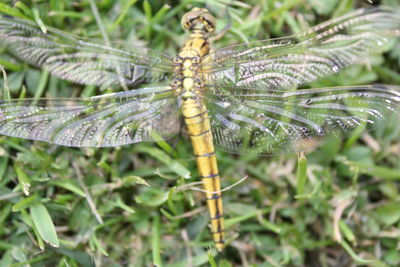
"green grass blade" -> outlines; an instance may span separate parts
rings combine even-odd
[[[34,205],[30,207],[30,214],[33,222],[40,235],[41,238],[47,243],[54,247],[59,247],[59,242],[55,228],[55,227],[51,218],[45,206],[44,205],[39,203]]]
[[[297,173],[297,195],[303,195],[305,192],[305,190],[304,190],[307,179],[307,160],[304,153],[300,153],[298,158]]]
[[[152,231],[152,248],[153,264],[156,266],[163,266],[162,264],[160,246],[161,239],[160,234],[160,226],[161,228],[160,222],[160,218],[159,216],[155,216],[153,220]]]

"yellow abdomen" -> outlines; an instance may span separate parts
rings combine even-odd
[[[191,140],[195,156],[200,177],[203,182],[203,186],[206,191],[206,199],[211,221],[211,230],[216,247],[220,252],[224,247],[224,231],[223,208],[221,196],[220,177],[218,171],[217,163],[212,135],[210,127],[210,123],[205,105],[201,101],[200,103],[194,99],[188,99],[183,101],[182,109],[185,123],[186,123]]]

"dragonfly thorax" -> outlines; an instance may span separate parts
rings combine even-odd
[[[202,70],[202,60],[210,52],[210,46],[208,36],[208,30],[204,30],[208,24],[208,15],[208,11],[196,8],[185,15],[182,23],[193,31],[188,36],[183,47],[174,59],[175,67],[174,66],[175,77],[171,84],[171,86],[174,90],[176,94],[181,96],[183,100],[188,99],[197,99],[201,93],[201,89],[203,86],[201,70]],[[189,24],[203,23],[204,29],[199,26],[194,26],[194,30]]]

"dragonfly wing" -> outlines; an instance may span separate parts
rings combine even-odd
[[[95,85],[103,87],[136,88],[140,85],[168,81],[172,73],[172,62],[170,58],[156,51],[140,47],[136,47],[123,43],[114,43],[110,46],[103,44],[99,41],[80,39],[68,33],[49,27],[44,32],[31,21],[0,15],[0,45],[5,46],[8,50],[21,59],[39,67],[43,67],[47,69],[54,75],[63,79],[86,85]]]
[[[0,101],[0,134],[34,140],[38,140],[66,146],[81,147],[109,147],[141,142],[158,141],[171,138],[179,132],[180,124],[177,101],[169,87],[151,87],[88,98],[64,99],[27,99],[4,101]]]
[[[349,135],[355,128],[375,125],[379,121],[387,119],[393,115],[400,118],[400,87],[377,85],[372,86],[336,87],[289,91],[271,91],[267,93],[261,90],[254,90],[250,93],[239,92],[215,95],[207,94],[207,103],[215,144],[226,151],[240,153],[274,154],[282,152],[303,151],[319,145],[329,138]]]
[[[274,39],[222,48],[209,55],[204,61],[209,63],[204,65],[205,78],[208,85],[224,87],[235,87],[280,90],[290,89],[313,81],[321,77],[335,73],[345,67],[358,62],[366,57],[371,51],[375,51],[388,42],[389,38],[400,34],[400,9],[385,7],[371,7],[373,8],[360,9],[341,17],[326,22],[316,26],[305,32],[288,38]]]

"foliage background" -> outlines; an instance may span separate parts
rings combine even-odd
[[[219,164],[224,187],[231,185],[248,174],[248,179],[223,193],[229,245],[223,253],[208,252],[212,245],[203,195],[184,186],[196,181],[196,166],[187,137],[183,137],[168,144],[140,144],[112,149],[75,149],[5,137],[0,137],[0,266],[274,266],[400,266],[400,229],[400,127],[397,121],[388,121],[371,134],[357,134],[343,141],[335,140],[307,154],[307,176],[297,171],[297,155],[281,155],[269,157],[259,157],[251,155],[233,155],[218,151]],[[180,17],[193,6],[208,7],[217,18],[219,31],[230,23],[230,30],[213,46],[221,47],[231,44],[289,35],[358,7],[370,5],[367,1],[346,0],[340,1],[309,0],[217,1],[170,1],[100,0],[95,3],[111,40],[124,40],[138,46],[146,46],[173,55],[184,41],[183,31],[180,27]],[[31,96],[37,97],[88,96],[104,93],[93,87],[82,87],[57,79],[14,58],[0,49],[0,64],[5,68],[12,97]],[[19,1],[17,9],[29,17],[41,19],[45,24],[82,36],[101,39],[101,35],[88,0]],[[316,87],[343,85],[380,83],[400,85],[400,45],[397,39],[383,54],[373,55],[362,64],[350,67],[338,74],[311,84]],[[12,1],[1,0],[0,12],[11,13]],[[373,1],[388,5],[400,6],[397,0]],[[192,179],[182,178],[189,171]],[[29,197],[23,193],[29,187]],[[51,232],[54,223],[57,234]],[[60,245],[55,248],[45,242]]]

